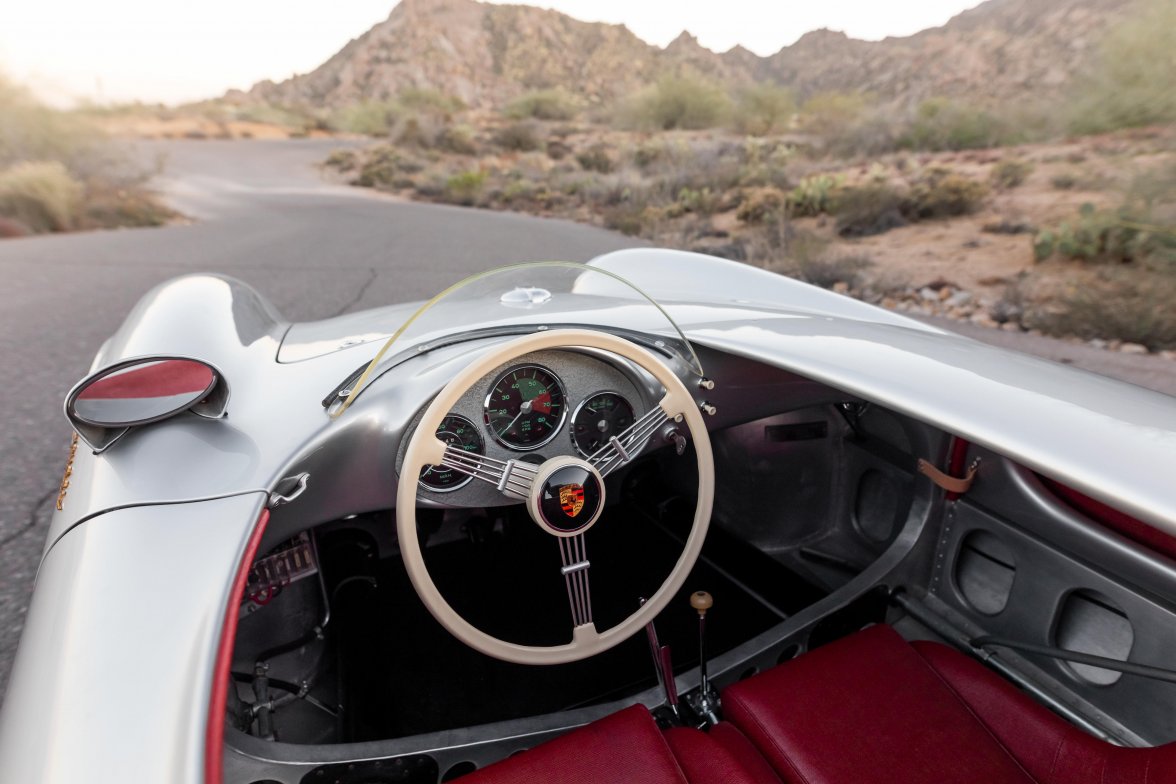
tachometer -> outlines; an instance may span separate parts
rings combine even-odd
[[[468,453],[484,455],[484,442],[475,424],[463,416],[451,414],[443,419],[436,432],[436,437],[448,445],[456,446]],[[419,483],[426,488],[438,492],[450,492],[466,485],[473,478],[450,468],[435,466],[424,466],[421,471]]]
[[[633,407],[625,398],[615,392],[599,392],[582,401],[573,415],[571,431],[571,438],[577,450],[585,457],[589,457],[607,443],[611,437],[618,435],[633,424],[635,416]]]
[[[484,402],[484,420],[486,428],[499,443],[516,450],[532,450],[544,445],[554,437],[563,423],[566,414],[564,390],[558,378],[551,371],[539,366],[520,366],[506,371],[493,384]]]

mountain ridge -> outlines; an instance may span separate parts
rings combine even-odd
[[[869,93],[884,101],[913,103],[936,95],[993,104],[1019,99],[1064,85],[1083,67],[1103,30],[1129,6],[1131,0],[988,0],[951,18],[946,24],[907,36],[867,42],[827,28],[807,32],[794,43],[764,58],[738,45],[720,54],[703,46],[686,30],[664,48],[648,44],[623,25],[581,21],[553,10],[520,5],[493,5],[470,0],[402,0],[384,20],[348,43],[316,70],[279,82],[261,81],[248,92],[250,98],[279,104],[336,107],[363,101],[390,99],[405,88],[430,89],[457,96],[472,107],[497,108],[527,90],[562,88],[596,105],[616,100],[662,77],[689,74],[730,86],[766,81],[794,88],[802,97],[824,91]]]

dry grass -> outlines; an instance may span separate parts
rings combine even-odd
[[[22,162],[0,173],[0,214],[18,222],[34,233],[71,231],[79,221],[83,190],[83,186],[73,178],[63,164],[57,161]]]
[[[140,171],[118,152],[85,116],[50,109],[36,102],[26,91],[0,77],[0,219],[4,224],[3,235],[16,236],[26,233],[54,232],[103,227],[157,225],[173,216],[145,186],[147,172]]]

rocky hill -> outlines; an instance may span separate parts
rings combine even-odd
[[[527,90],[558,86],[600,103],[626,94],[665,74],[692,72],[728,85],[764,80],[793,86],[802,96],[825,90],[870,92],[885,100],[916,100],[936,94],[998,103],[1062,85],[1082,66],[1109,21],[1123,12],[1131,0],[990,0],[938,27],[907,37],[867,43],[827,29],[813,32],[765,59],[739,47],[718,55],[685,32],[664,49],[645,43],[623,26],[582,22],[557,12],[526,6],[482,4],[473,0],[401,0],[387,19],[348,44],[317,70],[279,83],[261,82],[248,93],[252,98],[280,104],[337,107],[365,100],[389,98],[405,88],[430,88],[458,96],[472,106],[494,107]]]

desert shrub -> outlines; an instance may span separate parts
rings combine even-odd
[[[494,136],[494,142],[500,147],[506,150],[524,152],[538,150],[542,145],[538,127],[534,122],[523,121],[509,124],[499,129]]]
[[[748,224],[760,224],[777,219],[784,214],[787,204],[787,195],[780,189],[773,187],[759,187],[749,189],[745,192],[736,213],[737,219]]]
[[[74,177],[83,180],[95,176],[105,176],[124,162],[110,156],[105,137],[81,115],[56,111],[37,102],[27,91],[6,79],[0,73],[0,170],[23,161],[57,161],[62,163]]]
[[[19,163],[0,173],[0,215],[17,221],[35,233],[61,231],[67,231],[75,227],[78,221],[84,189],[70,174],[64,165],[57,161]]]
[[[842,128],[857,121],[871,103],[867,95],[856,93],[823,92],[813,95],[804,102],[800,110],[799,120],[801,128],[807,132],[824,137],[831,137]]]
[[[336,110],[327,120],[329,127],[337,131],[379,137],[387,137],[399,120],[403,112],[397,103],[390,101],[364,101]]]
[[[1083,205],[1075,219],[1041,231],[1034,238],[1034,255],[1040,261],[1055,255],[1086,262],[1104,262],[1145,266],[1171,274],[1176,273],[1176,162],[1138,175],[1128,183],[1119,206],[1113,209],[1098,209],[1090,204]]]
[[[900,148],[900,139],[905,131],[907,119],[892,108],[878,105],[872,96],[866,94],[829,92],[813,95],[800,109],[799,119],[802,130],[820,137],[825,152],[838,156],[877,155]]]
[[[397,189],[414,186],[411,175],[419,173],[424,168],[422,163],[408,154],[388,145],[374,148],[368,151],[365,157],[358,166],[358,173],[353,183],[358,186],[391,189]]]
[[[637,145],[633,152],[633,163],[640,169],[647,169],[665,159],[670,153],[669,145],[665,140],[659,137],[643,141]]]
[[[575,118],[579,110],[579,101],[571,94],[559,87],[528,92],[508,104],[504,112],[506,116],[516,120],[529,119],[565,121]]]
[[[1129,210],[1121,209],[1117,211],[1099,210],[1090,204],[1084,204],[1075,220],[1062,222],[1058,227],[1040,230],[1034,237],[1034,255],[1040,262],[1055,255],[1088,263],[1149,264],[1156,266],[1176,266],[1176,226],[1161,226],[1138,222]]]
[[[1034,293],[1033,276],[1019,283],[1022,311],[1021,322],[1023,326],[1057,336],[1075,336],[1085,339],[1118,340],[1141,344],[1152,350],[1176,349],[1176,312],[1170,306],[1176,298],[1176,277],[1166,273],[1113,266],[1100,266]]]
[[[161,203],[155,194],[142,188],[129,188],[92,182],[86,189],[78,228],[119,227],[152,227],[164,225],[175,217],[176,213]]]
[[[730,107],[730,100],[722,89],[708,82],[699,79],[686,77],[668,77],[662,79],[653,86],[639,92],[623,103],[616,115],[616,123],[624,128],[642,130],[704,129],[714,127],[722,123],[728,114]]]
[[[447,201],[468,206],[475,204],[482,193],[488,177],[487,172],[469,170],[454,175],[448,178],[445,183],[444,195]]]
[[[1033,170],[1033,163],[1017,159],[1003,159],[992,167],[989,180],[996,188],[1009,189],[1015,188],[1024,183]]]
[[[844,157],[857,156],[872,156],[887,153],[901,148],[900,140],[905,129],[904,121],[893,109],[882,107],[870,107],[854,121],[840,127],[824,137],[825,149],[831,154]]]
[[[559,161],[571,154],[572,149],[566,142],[553,138],[549,138],[546,144],[545,149],[547,156],[553,160]]]
[[[912,220],[940,219],[970,214],[980,209],[989,191],[985,184],[943,168],[932,168],[915,179],[902,207],[903,215]]]
[[[711,215],[718,211],[722,201],[721,196],[708,187],[697,189],[687,187],[679,190],[674,201],[666,211],[667,217],[679,217],[684,214]]]
[[[1144,0],[1136,6],[1137,12],[1129,15],[1110,31],[1103,43],[1096,64],[1075,83],[1069,106],[1069,128],[1074,133],[1097,133],[1125,127],[1135,127],[1176,121],[1176,91],[1172,90],[1173,74],[1176,70],[1172,55],[1176,50],[1176,5],[1170,0]]]
[[[904,214],[905,199],[903,194],[891,186],[883,183],[870,183],[864,185],[842,188],[838,194],[834,208],[836,217],[835,228],[839,235],[845,237],[861,237],[879,234],[907,224]]]
[[[602,143],[598,143],[579,153],[575,157],[580,166],[585,170],[606,174],[612,172],[616,166],[616,162],[610,154],[608,146]]]
[[[318,116],[306,109],[270,103],[252,103],[235,107],[231,113],[231,119],[273,125],[286,129],[294,135],[304,134],[319,127],[323,123]]]
[[[954,150],[973,149],[998,146],[1010,142],[1016,137],[1003,120],[984,110],[946,99],[934,98],[921,103],[901,140],[903,146],[920,150]]]
[[[762,139],[745,139],[739,150],[741,165],[739,180],[740,184],[748,186],[770,186],[785,189],[791,187],[787,172],[788,166],[796,153],[796,148],[790,144],[774,142]]]
[[[1078,177],[1071,173],[1063,173],[1053,176],[1050,181],[1053,188],[1060,190],[1073,190],[1078,184]]]
[[[465,103],[458,97],[430,88],[406,88],[398,91],[395,102],[404,109],[450,115],[463,111],[466,107]]]
[[[337,170],[344,173],[355,169],[359,164],[359,156],[355,150],[345,149],[338,149],[331,152],[324,161],[323,165]]]
[[[851,288],[858,287],[862,282],[864,271],[873,265],[873,261],[866,256],[850,254],[851,255],[833,255],[801,256],[793,261],[791,275],[805,282],[824,288],[832,288],[839,283],[847,284]]]
[[[435,137],[433,147],[443,151],[463,155],[476,155],[479,150],[474,138],[474,132],[469,126],[461,125],[446,125]]]
[[[637,202],[630,202],[616,205],[605,209],[602,214],[604,224],[606,228],[631,236],[640,236],[645,229],[650,218],[650,209],[644,204]]]
[[[791,214],[797,217],[812,217],[831,211],[838,190],[842,184],[841,178],[835,175],[819,174],[804,178],[788,195],[788,202]]]
[[[790,124],[797,107],[795,94],[787,88],[768,83],[762,83],[745,87],[737,91],[733,113],[733,124],[736,130],[749,135],[762,136],[780,132],[786,129]]]

